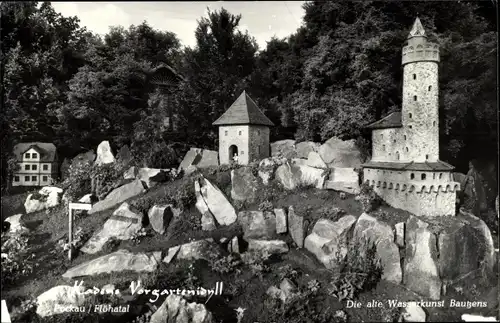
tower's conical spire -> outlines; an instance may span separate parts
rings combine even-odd
[[[419,18],[417,17],[409,34],[408,38],[416,37],[417,36],[426,37],[424,28]]]

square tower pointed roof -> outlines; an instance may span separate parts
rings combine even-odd
[[[256,125],[275,126],[257,106],[244,90],[241,94],[223,115],[216,120],[213,124],[217,126],[226,125]]]

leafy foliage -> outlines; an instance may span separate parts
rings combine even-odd
[[[35,256],[32,252],[28,244],[29,238],[26,233],[19,232],[17,233],[10,233],[6,241],[2,241],[2,259],[1,257],[2,270],[1,281],[3,286],[14,284],[18,279],[33,272],[34,268],[39,265],[35,261]]]

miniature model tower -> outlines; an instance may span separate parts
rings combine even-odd
[[[402,49],[403,83],[402,112],[394,112],[382,119],[365,127],[372,130],[372,160],[364,165],[364,181],[372,185],[377,193],[391,206],[403,209],[418,215],[438,216],[455,214],[456,191],[459,190],[459,184],[452,181],[453,166],[439,160],[439,100],[438,77],[439,51],[438,45],[427,41],[425,30],[417,17],[409,34],[407,43]]]
[[[243,91],[241,94],[223,115],[212,124],[219,127],[219,160],[220,164],[228,164],[233,161],[239,164],[246,165],[251,162],[256,161],[270,156],[270,148],[269,143],[270,127],[274,125],[257,106],[255,102]]]

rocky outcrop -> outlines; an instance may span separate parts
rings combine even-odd
[[[93,254],[100,251],[106,242],[112,238],[115,238],[119,240],[127,240],[132,239],[137,232],[142,228],[142,215],[134,212],[130,209],[128,203],[123,203],[104,224],[102,229],[93,235],[91,239],[82,247],[81,251],[89,254]]]
[[[388,225],[365,213],[363,213],[358,219],[354,229],[354,242],[357,246],[356,247],[361,248],[361,255],[366,256],[368,249],[375,245],[377,258],[380,259],[380,263],[383,271],[382,279],[399,284],[402,279],[402,271],[400,261],[399,248],[394,242],[394,234],[392,228]]]
[[[179,259],[191,260],[202,259],[209,260],[209,254],[214,253],[219,253],[220,251],[218,247],[214,242],[213,238],[207,238],[209,239],[200,240],[169,248],[169,251],[163,262],[170,263],[174,258]]]
[[[171,294],[151,317],[150,323],[164,323],[168,322],[183,323],[213,323],[212,314],[206,309],[204,305],[195,303],[188,303],[183,297],[173,294]]]
[[[335,137],[330,138],[332,139],[327,140],[324,144],[320,146],[319,153],[324,162],[331,168],[333,167],[348,168],[360,168],[362,162],[361,158],[361,154],[358,148],[356,147],[355,140],[351,140],[343,141]]]
[[[277,141],[270,144],[271,148],[271,156],[274,157],[283,157],[287,159],[295,158],[297,157],[297,153],[295,149],[295,141],[293,140],[280,140],[282,141]]]
[[[300,215],[295,213],[293,206],[290,206],[288,210],[288,230],[293,240],[299,249],[300,248],[304,247],[304,218]]]
[[[39,211],[46,209],[52,208],[59,205],[61,201],[61,198],[63,191],[62,189],[55,187],[51,187],[44,187],[36,194],[29,194],[24,204],[25,209],[27,214]]]
[[[276,157],[269,157],[271,158],[266,158],[260,161],[259,166],[258,174],[262,181],[264,185],[268,185],[269,181],[273,178],[274,178],[274,173],[277,168],[281,165],[285,163],[286,163],[286,158]]]
[[[274,254],[287,253],[289,250],[288,245],[284,241],[280,240],[266,240],[248,239],[248,251],[267,252],[270,254]]]
[[[307,159],[311,151],[312,152],[318,152],[321,145],[318,143],[307,141],[303,142],[302,142],[295,144],[295,148],[297,155],[298,159],[299,158]]]
[[[147,188],[151,188],[157,185],[158,183],[165,182],[168,180],[168,176],[166,172],[165,171],[161,169],[147,168],[140,168],[138,171],[136,178],[142,181],[146,184]]]
[[[84,308],[85,296],[83,293],[86,288],[82,286],[78,287],[66,285],[59,285],[61,286],[56,286],[38,296],[37,299],[37,305],[36,312],[39,316],[44,317],[50,316],[67,312],[67,308]]]
[[[218,156],[218,152],[214,151],[196,148],[191,148],[186,154],[179,167],[179,169],[183,169],[185,171],[190,166],[195,166],[198,168],[204,168],[214,166],[219,166]]]
[[[8,222],[10,224],[8,233],[26,232],[30,231],[22,225],[21,220],[22,214],[16,214],[5,219],[4,221]]]
[[[323,188],[327,173],[323,170],[307,166],[287,163],[278,167],[275,173],[275,178],[286,188],[284,189],[292,190],[298,187],[305,186],[312,186],[318,188]]]
[[[203,185],[201,185],[200,191],[203,198],[210,211],[220,225],[230,225],[236,221],[237,217],[234,207],[232,205],[221,190],[206,179],[202,180]]]
[[[312,151],[308,154],[308,156],[306,164],[311,167],[324,169],[328,168],[328,167],[319,154],[319,153]]]
[[[243,230],[245,239],[251,238],[258,239],[270,239],[275,235],[276,231],[276,218],[275,214],[271,212],[255,211],[242,211],[238,213],[238,222],[241,226]]]
[[[348,193],[353,194],[357,194],[360,192],[359,179],[359,173],[352,168],[343,168],[335,167],[331,169],[328,179],[325,182],[325,188]]]
[[[127,250],[118,250],[118,251],[111,253],[84,263],[70,269],[62,275],[65,278],[70,278],[95,275],[106,273],[125,271],[148,272],[152,272],[156,270],[161,260],[161,252],[156,252],[148,254],[142,253],[135,254]]]
[[[146,192],[144,185],[141,180],[136,180],[129,183],[119,187],[115,189],[106,196],[105,199],[100,201],[93,205],[92,209],[88,212],[91,214],[103,211],[113,207],[129,199],[137,196]]]
[[[395,243],[400,247],[404,247],[405,245],[405,223],[403,222],[399,222],[394,226],[395,230]]]
[[[233,201],[245,201],[249,203],[255,202],[259,188],[259,184],[258,177],[253,174],[252,168],[248,167],[242,167],[231,171],[231,181],[232,185],[231,194]]]
[[[101,165],[113,163],[115,162],[115,158],[111,150],[110,146],[109,141],[102,141],[97,148],[97,156],[95,162],[96,165]]]
[[[125,171],[124,175],[124,179],[136,179],[139,173],[138,167],[132,166],[126,171]]]
[[[274,209],[274,213],[276,218],[276,233],[280,234],[285,233],[288,231],[288,224],[287,215],[284,209]]]
[[[168,228],[171,221],[174,216],[174,214],[172,210],[172,206],[170,205],[157,206],[155,205],[149,210],[148,214],[149,222],[155,231],[160,234],[164,234]]]

